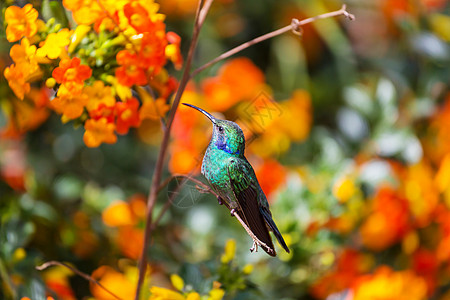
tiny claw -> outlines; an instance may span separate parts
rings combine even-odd
[[[236,210],[234,207],[230,212],[232,217],[235,215],[236,211]]]
[[[250,251],[251,253],[259,251],[258,250],[258,245],[254,240],[252,247],[251,246]]]
[[[219,205],[223,205],[223,202],[221,197],[217,197],[217,198]]]

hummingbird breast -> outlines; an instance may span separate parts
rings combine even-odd
[[[230,179],[228,173],[228,169],[227,162],[231,155],[224,151],[218,149],[214,149],[208,148],[203,159],[201,171],[212,187],[219,195],[221,198],[229,204],[231,208],[235,208],[237,204],[236,205],[236,200],[231,190],[230,183]]]

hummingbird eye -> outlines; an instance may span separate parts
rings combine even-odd
[[[218,127],[219,132],[223,132],[224,128],[221,126]]]

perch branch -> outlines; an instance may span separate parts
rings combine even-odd
[[[218,62],[236,54],[241,51],[251,46],[285,33],[292,30],[295,34],[299,34],[302,26],[306,24],[311,23],[317,20],[322,19],[333,17],[340,16],[342,15],[351,20],[355,19],[354,15],[347,12],[345,3],[339,10],[322,14],[317,16],[305,19],[300,21],[296,19],[292,20],[291,24],[256,38],[251,40],[236,47],[224,53],[212,60],[206,63],[195,70],[191,74],[192,78],[200,72]]]
[[[174,174],[166,179],[160,187],[160,190],[172,180],[179,177],[183,177],[183,181],[177,186],[177,188],[166,203],[155,221],[152,225],[152,229],[156,228],[160,220],[169,207],[173,200],[176,195],[176,191],[184,184],[185,180],[189,180],[195,183],[197,186],[202,188],[204,192],[210,193],[214,195],[215,197],[219,197],[219,195],[207,185],[201,181],[188,175],[180,174]],[[243,227],[255,243],[267,249],[271,249],[266,244],[258,239],[248,227],[247,225],[235,211],[233,214]],[[224,204],[230,211],[230,207],[225,203]]]

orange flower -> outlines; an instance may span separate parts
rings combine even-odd
[[[105,16],[104,12],[96,0],[63,0],[64,7],[73,12],[73,16],[75,21],[79,24],[89,25],[97,21]],[[104,3],[102,4],[106,7],[109,7]]]
[[[433,175],[434,173],[430,165],[426,161],[422,161],[414,165],[408,167],[405,176],[402,181],[404,193],[409,203],[409,208],[418,226],[423,227],[427,226],[433,219],[433,213],[439,201],[439,192],[433,180]]]
[[[130,226],[126,226],[119,228],[119,230],[116,242],[123,255],[129,258],[136,260],[141,256],[142,249],[144,242],[144,232],[142,228],[137,228]]]
[[[292,141],[300,142],[308,137],[312,122],[312,113],[310,96],[308,92],[301,90],[296,90],[290,99],[277,103],[272,100],[269,95],[263,92],[258,95],[251,104],[244,103],[239,107],[243,112],[241,113],[243,117],[247,118],[246,122],[253,132],[258,132],[261,136],[253,141],[248,148],[253,152],[263,157],[268,157],[285,152],[289,149]]]
[[[65,28],[58,32],[49,34],[44,42],[42,42],[40,47],[35,54],[39,57],[47,57],[51,59],[55,59],[61,56],[61,55],[66,49],[65,47],[69,45],[70,41],[69,37],[73,33],[69,29]]]
[[[353,289],[354,295],[353,300],[390,300],[394,299],[399,300],[426,300],[427,288],[425,280],[418,276],[413,272],[409,270],[395,272],[386,266],[381,266],[373,274],[364,276],[361,277]]]
[[[164,117],[168,110],[169,110],[169,106],[164,99],[160,98],[154,101],[150,98],[149,100],[144,102],[139,112],[140,118],[143,119],[159,120],[160,118]]]
[[[105,209],[102,213],[102,220],[107,226],[114,227],[130,225],[136,225],[137,221],[130,206],[127,202],[121,201],[115,201]]]
[[[181,39],[176,33],[172,32],[167,32],[166,36],[167,42],[168,40],[169,45],[167,45],[165,49],[165,53],[166,57],[172,61],[175,66],[177,70],[181,69],[183,64],[183,57],[182,57],[180,49]]]
[[[117,116],[116,125],[117,125],[116,129],[117,133],[122,134],[126,134],[129,130],[130,127],[139,127],[141,120],[139,117],[138,108],[139,110],[139,101],[134,97],[124,102],[117,102],[115,108],[115,112]]]
[[[102,285],[112,292],[121,299],[133,299],[135,294],[135,289],[137,280],[138,272],[138,268],[129,266],[125,268],[124,272],[119,272],[108,266],[101,266],[92,273],[92,277],[98,281]],[[117,299],[102,288],[95,284],[91,283],[90,287],[92,294],[96,299],[109,300],[113,300]]]
[[[14,62],[18,65],[23,65],[24,68],[28,69],[28,72],[31,73],[35,72],[39,68],[38,63],[36,59],[36,45],[30,45],[30,41],[26,38],[22,38],[20,45],[18,44],[13,45],[10,50],[10,56]]]
[[[27,95],[27,98],[31,98],[34,104],[34,106],[28,102],[24,102],[15,100],[11,102],[15,115],[9,116],[8,122],[5,128],[0,131],[0,138],[17,138],[25,133],[38,127],[49,117],[49,110],[45,107],[49,100],[48,92],[45,88],[40,90],[32,89]]]
[[[117,63],[121,66],[116,69],[115,74],[120,84],[130,87],[135,84],[138,85],[144,85],[147,83],[147,79],[145,71],[139,67],[140,63],[137,55],[133,54],[126,50],[122,50],[116,55]]]
[[[4,75],[7,80],[10,87],[18,98],[22,100],[26,93],[30,92],[30,83],[26,81],[29,74],[28,70],[25,65],[22,64],[17,66],[13,64],[9,67],[5,68]]]
[[[117,137],[114,133],[115,125],[107,122],[106,118],[102,118],[98,120],[91,119],[86,121],[85,126],[85,130],[86,130],[84,134],[83,139],[87,147],[98,147],[102,143],[107,143],[112,144],[117,141]]]
[[[61,85],[58,91],[58,96],[67,95],[65,96],[80,94],[86,79],[90,78],[92,74],[92,70],[86,65],[81,65],[80,59],[76,57],[72,58],[73,59],[65,58],[61,60],[58,67],[54,69],[52,75],[56,82],[61,83]]]
[[[97,120],[104,118],[106,119],[108,123],[114,123],[115,117],[115,105],[111,106],[107,106],[106,104],[102,103],[94,110],[89,111],[89,115],[92,119]]]
[[[203,83],[203,89],[208,102],[209,109],[213,111],[224,111],[226,110],[241,100],[251,100],[255,97],[257,92],[261,89],[264,82],[264,73],[247,58],[236,58],[226,63],[220,68],[218,76],[206,79]]]
[[[8,25],[6,29],[6,37],[9,42],[14,42],[20,39],[24,36],[28,37],[32,37],[37,31],[37,25],[36,21],[38,17],[38,13],[36,9],[35,10],[31,4],[27,4],[22,8],[15,6],[10,6],[6,9],[5,14],[5,21]]]
[[[156,25],[151,19],[147,11],[141,4],[136,1],[131,2],[125,5],[123,10],[125,15],[128,20],[129,24],[137,31],[137,33],[151,32],[156,30]]]
[[[53,109],[59,113],[63,114],[66,118],[71,119],[75,119],[81,116],[83,112],[84,108],[88,101],[88,98],[86,94],[80,94],[78,95],[67,95],[56,97],[51,101],[51,105]]]
[[[331,294],[339,292],[349,288],[357,278],[370,269],[373,261],[371,257],[352,249],[344,249],[337,260],[336,264],[332,270],[327,273],[313,284],[311,287],[311,293],[317,298],[324,299]]]
[[[286,182],[287,173],[285,168],[275,160],[271,159],[266,159],[262,165],[255,165],[255,171],[259,182],[265,194],[270,198],[270,195],[277,190],[280,186]]]
[[[111,86],[105,86],[103,82],[104,81],[96,80],[92,86],[84,86],[83,92],[88,96],[89,100],[86,106],[87,110],[90,111],[97,109],[101,103],[107,106],[114,106],[116,101],[115,100]]]
[[[429,156],[438,165],[446,154],[450,153],[450,91],[446,96],[444,105],[437,109],[437,114],[433,117],[431,121],[430,132],[431,133],[427,140],[427,142],[425,145],[428,158]]]
[[[361,226],[360,233],[362,237],[362,241],[365,246],[376,251],[382,250],[392,245],[396,242],[403,238],[410,228],[408,210],[408,204],[407,200],[401,197],[399,193],[387,187],[383,187],[376,193],[373,205],[373,211]]]

